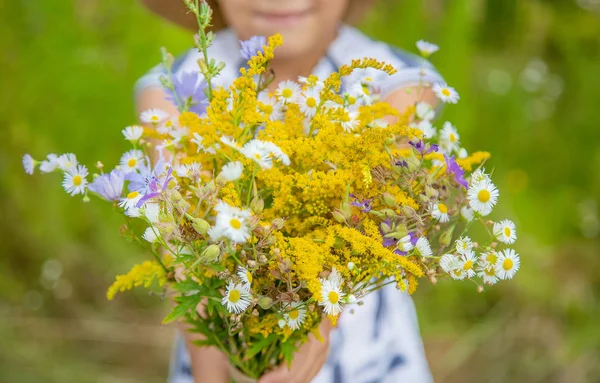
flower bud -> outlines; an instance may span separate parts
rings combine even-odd
[[[264,200],[260,198],[255,197],[251,202],[250,205],[250,207],[255,214],[261,214],[264,209]]]
[[[204,260],[208,262],[212,262],[216,261],[219,257],[221,252],[219,246],[213,244],[209,246],[202,252],[201,256]]]
[[[195,231],[202,235],[206,234],[209,228],[210,228],[210,224],[206,221],[200,218],[196,218],[192,220],[192,225]]]
[[[277,218],[273,220],[271,224],[274,230],[281,230],[284,226],[285,221],[281,218]]]
[[[391,227],[386,223],[384,222],[382,223],[381,224],[381,229],[385,235],[391,231]]]
[[[387,192],[386,192],[382,194],[381,198],[384,204],[385,204],[388,206],[392,207],[396,205],[396,201],[394,196],[391,194]]]
[[[269,309],[272,305],[273,304],[273,300],[269,297],[265,296],[263,296],[259,298],[257,303],[261,308],[265,310]]]
[[[340,210],[344,215],[348,220],[351,217],[352,213],[352,207],[349,203],[345,202],[347,203],[342,203],[340,207]]]
[[[390,137],[387,137],[384,142],[385,145],[388,146],[393,145],[395,141],[394,138]]]
[[[353,270],[355,266],[356,265],[352,262],[348,262],[347,266],[348,270]]]
[[[332,215],[334,219],[334,220],[340,223],[344,223],[345,221],[345,217],[343,213],[339,210],[337,209],[332,212]]]
[[[442,247],[448,247],[452,240],[453,232],[455,227],[454,225],[440,235],[439,242]]]
[[[434,188],[429,185],[426,185],[425,188],[425,193],[427,196],[428,197],[432,199],[437,199],[439,195],[439,192]]]

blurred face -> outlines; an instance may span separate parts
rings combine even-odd
[[[339,25],[344,16],[350,0],[218,0],[219,6],[226,20],[241,40],[246,40],[255,35],[269,36],[279,32],[284,38],[284,45],[277,50],[278,56],[287,59],[301,56],[312,50],[326,47],[334,38]]]

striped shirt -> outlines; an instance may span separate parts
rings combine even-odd
[[[338,326],[331,334],[330,350],[327,361],[312,383],[377,383],[396,382],[423,383],[432,381],[419,332],[415,308],[410,296],[395,289],[392,284],[364,298],[364,305],[348,309],[338,322]],[[347,85],[366,76],[373,78],[373,84],[380,89],[382,98],[402,88],[423,82],[432,83],[443,82],[442,78],[428,62],[417,56],[370,39],[355,28],[343,25],[340,29],[337,37],[326,54],[318,63],[312,73],[322,79],[353,59],[369,57],[388,62],[399,71],[391,76],[374,70],[360,70],[344,81]],[[239,74],[239,68],[245,64],[239,50],[239,41],[232,31],[227,29],[217,33],[213,44],[209,50],[209,57],[227,64],[224,70],[214,81],[215,86],[228,86]],[[169,377],[169,383],[192,383],[191,362],[181,335],[176,338]],[[201,56],[194,48],[176,58],[172,69],[175,76],[190,71],[197,71],[197,61]],[[163,65],[158,65],[137,81],[135,90],[136,94],[150,87],[160,87],[160,76],[166,73]]]

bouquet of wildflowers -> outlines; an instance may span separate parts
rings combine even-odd
[[[379,100],[371,78],[364,74],[342,92],[342,78],[362,73],[394,73],[394,67],[370,58],[350,62],[325,79],[310,77],[280,83],[273,95],[265,91],[272,80],[268,64],[283,39],[278,35],[243,42],[242,53],[249,61],[229,88],[214,88],[211,81],[224,67],[206,55],[214,35],[207,31],[212,13],[207,4],[187,3],[200,25],[195,44],[202,53],[198,72],[179,79],[167,74],[161,81],[181,113],[173,117],[156,108],[143,112],[139,118],[149,127],[129,126],[122,133],[132,145],[112,171],[90,175],[73,154],[50,155],[40,163],[27,154],[23,160],[26,171],[57,172],[63,175],[63,186],[70,195],[96,196],[118,207],[126,217],[125,234],[147,247],[153,258],[118,276],[107,292],[108,299],[135,286],[156,284],[174,291],[174,307],[164,321],[182,320],[190,324],[190,330],[204,335],[198,346],[215,346],[227,354],[233,367],[254,379],[275,366],[292,360],[295,350],[323,320],[335,321],[347,306],[360,305],[363,298],[380,287],[393,283],[402,291],[414,292],[420,278],[426,277],[434,284],[440,277],[473,281],[479,287],[512,278],[519,268],[519,257],[514,250],[500,247],[516,242],[515,226],[509,219],[494,223],[488,220],[500,194],[482,165],[490,156],[485,152],[466,153],[456,128],[447,121],[439,132],[432,124],[434,112],[428,104],[419,103],[402,114]],[[432,89],[444,103],[457,103],[459,95],[448,85],[438,84]],[[482,224],[489,236],[476,242],[467,235],[474,224]],[[417,45],[425,58],[438,48],[421,40]],[[163,52],[163,63],[170,73],[171,56]],[[134,221],[144,221],[146,229],[138,232]]]

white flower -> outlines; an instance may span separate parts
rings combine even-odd
[[[26,174],[32,175],[34,173],[35,165],[35,160],[29,154],[25,154],[22,159],[22,163]]]
[[[208,153],[215,154],[216,152],[214,148],[210,147],[211,148],[206,148],[202,143],[204,139],[203,137],[198,134],[199,133],[194,132],[193,134],[193,138],[189,140],[191,141],[191,142],[197,145],[197,152],[203,151]]]
[[[411,241],[411,237],[410,235],[406,235],[399,240],[397,244],[398,249],[403,252],[408,252],[414,248],[414,246]]]
[[[243,284],[239,284],[231,282],[227,287],[225,295],[222,300],[222,303],[230,313],[240,314],[244,311],[250,306],[251,302],[251,295],[247,288]]]
[[[264,169],[270,169],[272,166],[272,160],[276,159],[287,166],[290,164],[289,158],[278,146],[271,142],[254,139],[247,142],[240,150],[241,153],[248,158],[253,160],[259,164]]]
[[[314,89],[309,89],[303,93],[300,99],[300,110],[306,117],[311,118],[315,115],[317,107],[319,104],[320,100],[318,91]]]
[[[326,280],[322,282],[321,293],[321,301],[319,301],[319,305],[324,307],[324,312],[329,315],[336,316],[340,314],[342,310],[341,300],[345,294],[341,290],[340,284],[336,283],[330,280]]]
[[[253,277],[251,273],[245,268],[241,266],[238,266],[237,274],[247,288],[249,290],[253,280]]]
[[[243,173],[243,164],[239,161],[232,162],[227,163],[223,166],[221,172],[218,177],[222,178],[228,181],[235,181],[239,179]]]
[[[450,218],[450,217],[448,213],[448,208],[446,204],[440,202],[433,205],[432,211],[431,213],[432,217],[438,220],[443,223],[449,222]]]
[[[142,238],[151,243],[153,243],[157,241],[158,237],[157,235],[158,231],[157,229],[152,227],[148,227],[142,236]]]
[[[120,166],[121,170],[125,173],[130,173],[138,169],[141,164],[143,164],[144,158],[143,160],[144,155],[142,151],[137,149],[133,149],[121,155],[120,162]]]
[[[436,52],[439,50],[439,47],[436,45],[423,40],[419,40],[416,44],[417,47],[422,56],[427,57]]]
[[[417,102],[415,112],[417,117],[422,120],[426,120],[428,121],[432,120],[435,116],[435,112],[431,105],[425,102]]]
[[[169,135],[176,141],[174,142],[180,142],[182,138],[187,136],[189,135],[189,131],[187,127],[179,127],[181,128],[174,127],[169,131]]]
[[[468,153],[466,149],[464,148],[460,148],[458,152],[458,158],[463,159],[468,157]]]
[[[73,196],[77,194],[84,194],[88,182],[86,178],[88,174],[88,171],[86,167],[82,165],[79,165],[70,169],[65,172],[63,181],[62,185],[66,192]]]
[[[516,225],[510,220],[506,219],[502,221],[495,223],[493,229],[494,236],[501,242],[507,244],[512,244],[516,241],[517,237],[516,232]]]
[[[217,213],[215,225],[209,229],[208,233],[213,241],[216,241],[221,238],[225,237],[236,243],[245,243],[250,236],[249,229],[246,224],[248,218],[250,218],[251,214],[249,210],[242,210],[238,208],[230,206],[226,203],[222,201],[219,201],[214,209]]]
[[[66,171],[77,166],[78,164],[75,154],[69,153],[65,153],[67,154],[63,154],[56,159],[58,166],[61,170]]]
[[[485,173],[485,169],[481,168],[477,168],[471,175],[471,184],[473,185],[475,184],[485,182],[483,181],[491,182],[491,178]]]
[[[432,89],[436,96],[442,101],[446,103],[451,103],[456,104],[460,98],[458,93],[455,90],[455,89],[445,84],[435,84]]]
[[[441,257],[440,262],[440,266],[445,272],[449,273],[453,270],[459,267],[460,265],[459,259],[453,254],[446,254]]]
[[[468,191],[468,197],[471,208],[476,212],[484,216],[488,215],[492,210],[496,203],[499,196],[499,192],[495,186],[491,181],[482,181],[484,182],[477,183],[471,186]]]
[[[461,236],[455,243],[456,251],[460,254],[466,255],[464,254],[466,254],[472,250],[473,246],[472,239],[467,236]]]
[[[122,131],[123,136],[124,135],[125,139],[133,143],[134,142],[138,141],[141,137],[143,133],[143,127],[135,125],[124,128]]]
[[[469,207],[467,206],[463,206],[461,209],[461,215],[467,222],[471,222],[474,218],[474,214],[473,210]]]
[[[42,161],[39,168],[42,173],[46,173],[53,172],[58,166],[58,156],[55,154],[48,154],[46,160]]]
[[[503,280],[512,279],[520,267],[520,257],[514,250],[510,249],[506,249],[500,253],[497,264],[498,272],[498,277]]]
[[[139,216],[139,210],[136,206],[142,197],[140,193],[136,191],[131,191],[133,192],[128,193],[126,197],[121,199],[119,205],[121,207],[125,210],[127,215],[134,217]]]
[[[449,122],[445,122],[442,129],[440,133],[440,143],[443,149],[448,153],[450,153],[460,148],[460,137],[455,127]]]
[[[220,136],[220,141],[226,145],[234,149],[239,151],[241,149],[241,145],[236,141],[232,138],[227,136],[222,136],[221,138]]]
[[[471,278],[471,277],[475,276],[475,272],[474,268],[476,261],[477,263],[477,258],[474,251],[469,251],[468,252],[460,257],[460,267],[465,275],[465,277]]]
[[[481,260],[488,258],[491,253],[484,253],[479,259],[479,265],[477,275],[482,279],[485,284],[492,285],[498,282],[499,279],[497,275],[498,271],[498,266],[497,268],[496,261],[497,257],[495,254],[493,255],[495,259],[493,263],[486,261]]]
[[[144,203],[143,210],[144,215],[148,220],[149,222],[154,223],[158,223],[159,221],[160,207],[158,203],[153,203],[149,202],[145,204]]]
[[[160,109],[156,108],[152,108],[142,112],[140,115],[140,120],[145,123],[157,124],[165,120],[169,117],[168,113]]]
[[[297,101],[300,95],[301,89],[300,85],[290,80],[285,80],[287,81],[280,82],[274,94],[279,98],[277,99],[284,104],[293,103]]]
[[[431,256],[432,254],[432,250],[429,242],[427,238],[425,237],[420,237],[417,241],[415,245],[416,252],[421,256],[426,257]]]
[[[353,83],[350,87],[349,94],[354,97],[363,101],[364,104],[368,105],[372,104],[371,91],[369,84],[368,84],[361,81]]]
[[[340,121],[341,125],[345,132],[351,132],[359,126],[360,122],[358,118],[359,116],[359,112],[357,111],[349,111],[351,112],[347,112],[347,120],[343,121]]]
[[[423,138],[428,139],[430,139],[435,135],[436,131],[432,124],[429,120],[423,120],[416,124],[415,128],[419,130],[423,133]]]
[[[290,329],[295,330],[299,329],[301,325],[306,319],[306,309],[300,306],[303,304],[300,302],[295,302],[290,305],[289,310],[284,315],[285,320],[287,325]]]

